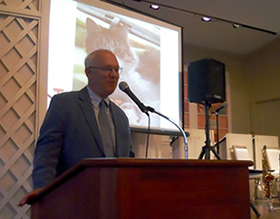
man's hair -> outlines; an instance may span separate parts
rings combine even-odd
[[[85,59],[84,63],[85,67],[86,68],[91,65],[93,65],[94,60],[97,55],[101,52],[108,52],[114,54],[109,50],[103,49],[99,49],[94,51],[90,53],[89,53]]]

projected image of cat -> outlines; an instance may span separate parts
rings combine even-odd
[[[120,73],[120,81],[126,81],[131,89],[140,100],[146,105],[151,106],[160,112],[160,90],[159,83],[160,79],[159,66],[159,52],[148,48],[143,48],[141,53],[137,53],[136,46],[141,48],[141,44],[135,45],[133,48],[129,40],[129,27],[118,18],[114,18],[111,22],[110,26],[108,29],[96,24],[96,23],[88,17],[86,22],[87,32],[85,44],[86,52],[88,53],[101,48],[110,50],[115,54],[118,59],[120,65],[123,69],[122,73]],[[115,92],[109,97],[126,112],[130,119],[130,124],[141,125],[147,125],[147,120],[146,115],[142,113],[126,94],[122,92],[118,87]],[[152,125],[158,125],[159,121],[158,119],[152,119]]]

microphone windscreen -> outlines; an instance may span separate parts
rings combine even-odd
[[[128,88],[129,88],[128,84],[124,81],[123,81],[119,83],[119,88],[123,91]]]

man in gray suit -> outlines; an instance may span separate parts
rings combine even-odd
[[[88,79],[88,86],[79,91],[68,92],[59,94],[53,97],[44,121],[41,128],[40,133],[35,150],[34,163],[34,169],[32,175],[35,190],[20,201],[19,206],[23,205],[42,188],[51,182],[57,177],[84,158],[105,157],[134,157],[131,144],[129,124],[128,119],[124,112],[116,105],[108,99],[108,96],[114,92],[118,83],[119,75],[121,69],[114,54],[107,50],[98,50],[89,54],[85,60],[85,72]],[[109,156],[104,149],[105,142],[101,132],[102,121],[98,119],[100,109],[99,104],[102,101],[106,102],[105,109],[108,116],[109,125],[107,133],[112,133],[112,143],[113,145]]]

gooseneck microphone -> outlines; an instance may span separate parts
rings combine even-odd
[[[184,130],[171,119],[164,115],[159,112],[158,112],[153,108],[149,106],[145,106],[134,94],[130,89],[127,83],[123,81],[119,83],[119,88],[124,92],[137,104],[141,111],[145,113],[149,116],[148,111],[149,111],[158,115],[166,119],[175,125],[180,131],[184,139],[184,146],[185,154],[185,158],[188,159],[188,153],[187,138],[185,133]]]
[[[148,115],[148,110],[146,106],[137,98],[131,90],[126,82],[122,81],[121,83],[120,81],[119,88],[124,92],[135,102],[142,112]]]

